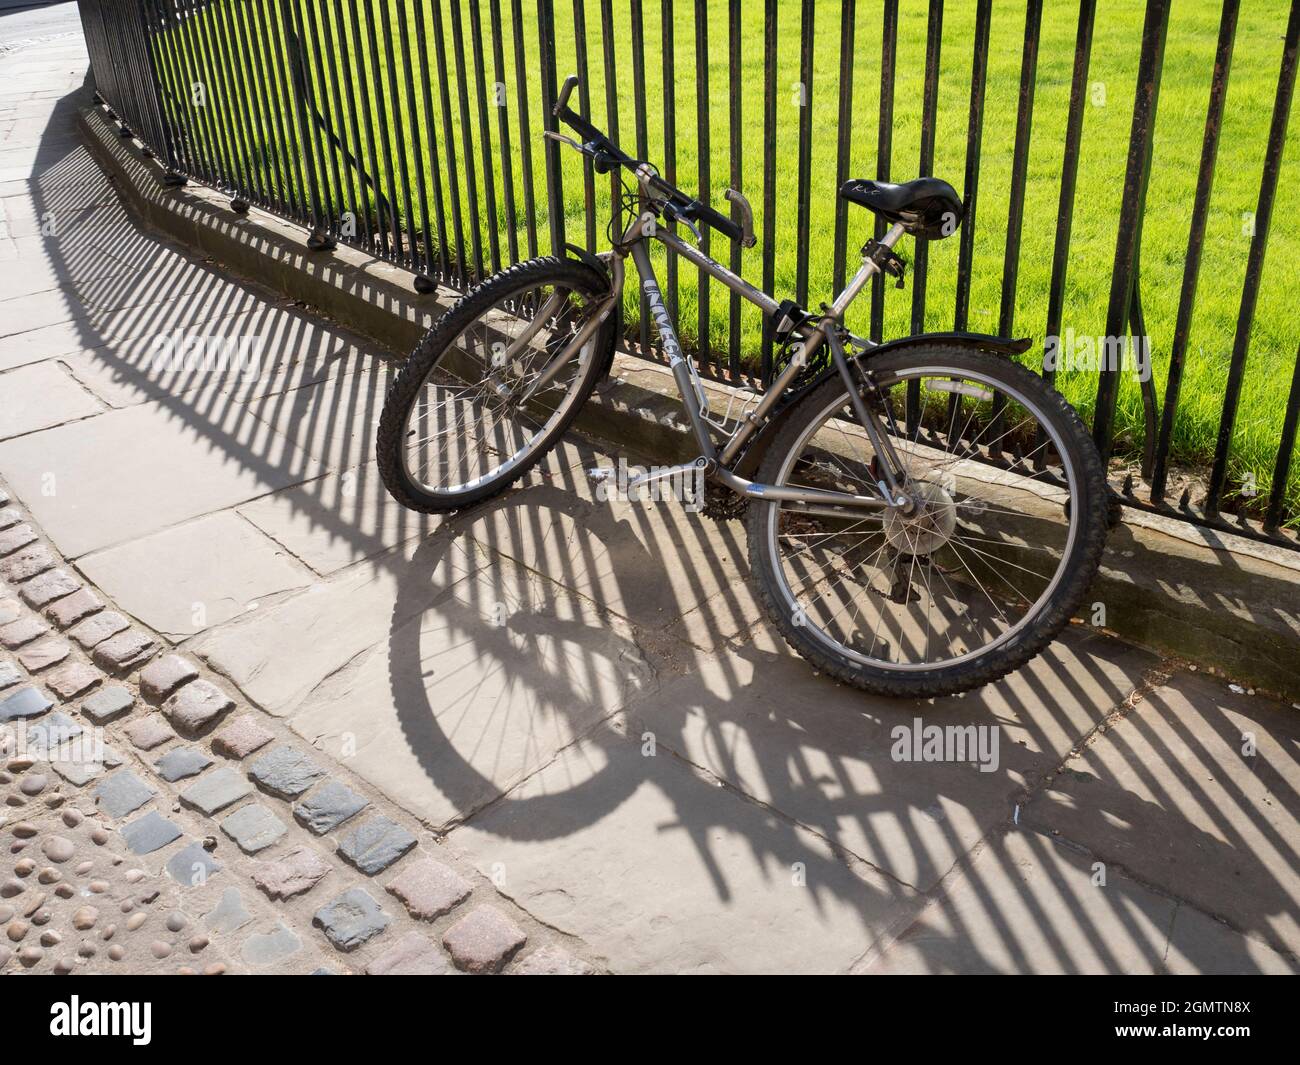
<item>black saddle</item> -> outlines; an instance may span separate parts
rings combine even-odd
[[[916,236],[937,240],[955,232],[963,217],[964,209],[962,202],[950,184],[936,177],[922,177],[905,183],[894,184],[863,179],[851,179],[842,186],[839,194],[848,201],[862,205],[890,223],[901,223],[906,231]]]

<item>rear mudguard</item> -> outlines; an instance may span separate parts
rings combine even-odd
[[[623,331],[623,316],[621,298],[613,313],[602,328],[602,341],[605,346],[604,362],[597,380],[604,378],[611,370],[615,352]],[[599,272],[604,276],[607,284],[611,283],[611,275],[608,260],[612,252],[598,255],[572,244],[566,244],[566,250],[572,257],[580,260]]]
[[[1008,357],[1022,354],[1032,346],[1032,338],[1011,339],[986,334],[965,332],[943,332],[912,335],[883,343],[872,348],[858,358],[868,365],[879,356],[908,348],[937,344],[970,348]],[[799,400],[839,372],[832,367],[824,371],[807,384],[794,391],[778,408],[749,444],[734,469],[735,473],[747,479],[752,479],[767,450],[782,428]]]

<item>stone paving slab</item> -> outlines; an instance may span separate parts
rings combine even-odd
[[[3,375],[3,396],[0,400],[0,439],[16,436],[98,414],[103,406],[63,368],[52,362],[43,362],[19,368]]]
[[[291,557],[236,513],[223,511],[88,555],[79,561],[79,568],[128,612],[171,640],[181,640],[256,609],[262,599],[305,587],[311,576]],[[169,574],[166,582],[154,579],[159,572]]]
[[[1026,806],[1024,822],[1075,840],[1097,855],[1279,949],[1300,954],[1300,863],[1296,860],[1299,822],[1294,797],[1300,793],[1300,714],[1265,698],[1232,694],[1219,681],[1183,673],[1141,700],[1130,713],[1064,765],[1056,779]]]

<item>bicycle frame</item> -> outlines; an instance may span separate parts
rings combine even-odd
[[[652,215],[633,218],[614,249],[610,293],[599,309],[529,387],[524,400],[544,387],[581,350],[622,300],[626,260],[630,255],[637,268],[651,316],[701,454],[699,459],[682,466],[654,472],[655,479],[697,468],[744,496],[791,503],[798,511],[843,516],[847,510],[911,509],[898,458],[884,427],[862,399],[840,337],[844,314],[859,293],[881,269],[869,256],[814,326],[800,325],[797,329],[804,342],[751,411],[743,418],[719,451],[704,419],[707,403],[696,367],[683,353],[670,315],[664,304],[646,242],[653,238],[699,268],[760,309],[767,320],[779,309],[774,299],[664,226]],[[829,346],[833,363],[847,387],[850,402],[876,454],[882,458],[876,496],[832,492],[812,488],[767,485],[742,478],[730,469],[747,442],[758,432],[798,374],[824,343]],[[893,249],[906,230],[896,223],[879,243]],[[514,343],[521,347],[530,339],[528,331]],[[539,324],[544,318],[540,312],[535,319]]]

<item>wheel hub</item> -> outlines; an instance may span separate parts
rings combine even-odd
[[[884,530],[887,539],[896,550],[910,555],[928,555],[933,553],[949,540],[956,527],[956,507],[952,496],[945,487],[937,483],[921,481],[910,484],[908,488],[913,507],[909,513],[897,508],[889,509],[884,520]]]

